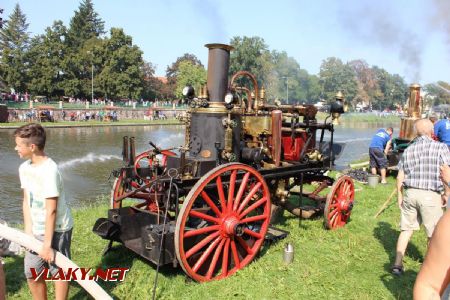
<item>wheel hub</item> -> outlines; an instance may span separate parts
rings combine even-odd
[[[230,216],[225,218],[222,224],[222,231],[225,235],[230,236],[234,236],[234,235],[238,236],[242,236],[244,232],[245,227],[244,224],[240,224],[238,219],[234,216]]]

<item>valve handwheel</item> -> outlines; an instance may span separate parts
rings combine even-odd
[[[144,152],[136,156],[134,167],[134,171],[136,178],[126,178],[126,171],[122,170],[118,178],[114,182],[113,187],[111,192],[110,207],[115,209],[122,207],[122,201],[115,201],[122,195],[140,187],[146,183],[146,179],[139,176],[138,170],[145,161],[145,165],[151,167],[153,164],[153,160],[148,152]],[[161,155],[160,166],[165,168],[167,161],[167,156],[175,156],[176,154],[169,150],[161,150]],[[145,200],[147,202],[155,202],[151,199],[147,199],[148,197],[144,199],[138,195],[133,198]],[[153,197],[151,191],[147,190],[147,196]],[[147,203],[148,208],[152,206],[151,203]]]

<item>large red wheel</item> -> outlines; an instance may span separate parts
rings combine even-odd
[[[263,242],[269,225],[271,204],[269,188],[261,174],[251,167],[240,163],[230,163],[216,167],[202,177],[194,186],[186,197],[177,219],[175,231],[175,246],[177,258],[185,272],[196,281],[206,281],[225,278],[243,268],[250,263],[258,252]]]
[[[348,176],[341,176],[333,185],[329,194],[328,194],[324,211],[324,220],[325,226],[329,229],[334,229],[342,227],[349,221],[350,215],[353,207],[354,197],[354,187],[353,180]]]

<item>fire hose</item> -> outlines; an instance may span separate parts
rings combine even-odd
[[[81,271],[77,265],[71,260],[59,252],[55,250],[55,258],[54,263],[63,270],[67,273],[69,269],[72,270],[72,273],[76,274],[76,280],[81,287],[87,291],[90,295],[96,299],[114,299],[105,292],[96,282],[91,280],[81,279],[82,277]],[[4,238],[35,252],[39,252],[42,247],[43,243],[35,238],[27,234],[22,231],[12,228],[6,225],[0,224],[0,237]]]

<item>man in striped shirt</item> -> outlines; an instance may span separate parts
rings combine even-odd
[[[450,189],[440,178],[440,166],[446,165],[450,165],[450,152],[446,145],[435,141],[431,138],[433,133],[433,125],[431,121],[427,119],[421,119],[416,122],[415,127],[418,136],[413,144],[408,147],[404,152],[398,166],[397,186],[398,196],[398,203],[401,213],[400,229],[401,231],[398,239],[396,251],[396,258],[392,270],[392,274],[399,275],[403,273],[403,259],[406,248],[414,230],[419,230],[420,224],[424,225],[428,238],[430,239],[436,225],[443,213],[442,208],[446,204],[448,196],[450,195]]]

